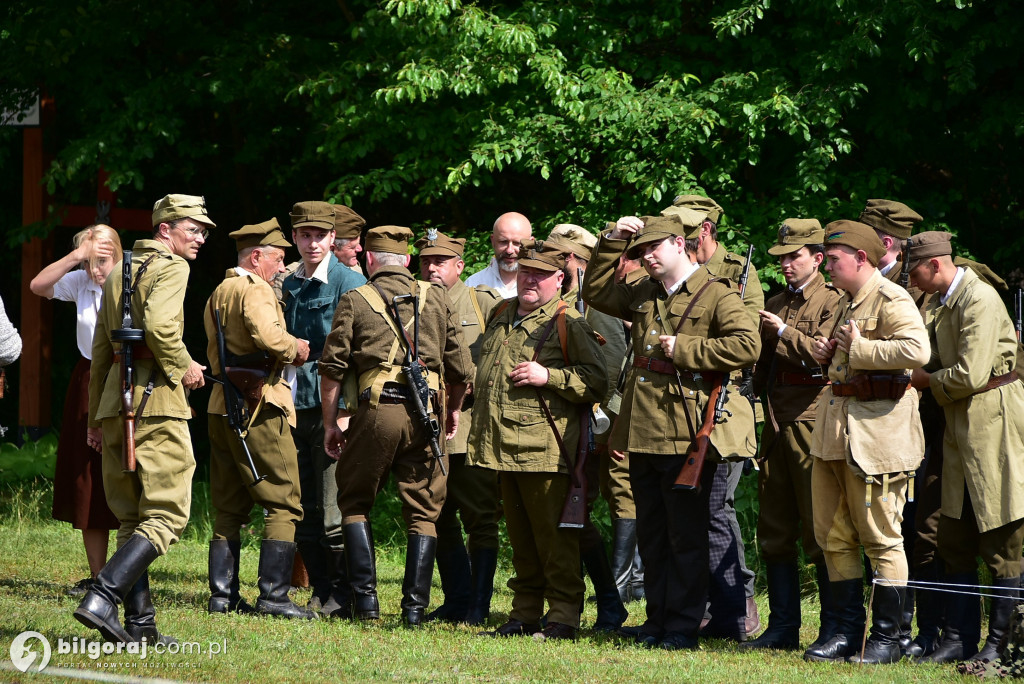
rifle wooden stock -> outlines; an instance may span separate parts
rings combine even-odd
[[[707,452],[710,446],[710,436],[715,424],[715,408],[723,387],[723,383],[728,381],[728,375],[724,374],[722,380],[716,383],[711,392],[706,406],[704,420],[695,437],[694,447],[688,455],[673,485],[673,489],[680,490],[695,490],[699,488],[701,476]]]
[[[584,526],[587,514],[586,506],[587,498],[587,482],[585,473],[586,463],[589,452],[590,410],[582,410],[579,415],[580,431],[575,463],[570,473],[570,484],[558,524],[558,528],[580,528]]]
[[[135,428],[135,412],[133,404],[133,389],[127,381],[123,381],[122,399],[123,417],[122,464],[122,471],[126,473],[132,473],[136,471]],[[122,362],[122,377],[125,376],[124,364]]]

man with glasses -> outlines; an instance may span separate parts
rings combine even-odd
[[[154,204],[152,238],[136,241],[132,250],[132,326],[145,332],[145,341],[133,342],[135,471],[122,471],[123,436],[121,378],[124,342],[112,341],[122,326],[122,277],[107,278],[93,345],[90,391],[90,428],[102,428],[103,475],[108,504],[120,522],[117,551],[109,559],[74,614],[79,622],[100,632],[107,640],[124,643],[142,640],[172,642],[158,633],[146,568],[180,538],[189,516],[192,476],[195,464],[187,421],[192,415],[184,390],[203,387],[203,367],[191,357],[182,339],[184,324],[183,304],[189,273],[188,261],[194,260],[214,223],[209,219],[203,197],[169,194]],[[117,605],[124,601],[124,626],[119,622]]]

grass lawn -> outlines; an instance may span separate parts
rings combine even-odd
[[[576,681],[599,682],[648,681],[771,682],[949,681],[957,677],[949,666],[916,666],[907,662],[885,667],[807,664],[798,653],[740,653],[735,644],[711,640],[695,652],[649,651],[587,632],[577,643],[540,643],[527,638],[499,640],[477,636],[478,628],[432,625],[413,631],[400,626],[399,607],[403,563],[401,551],[393,547],[378,551],[379,588],[383,617],[376,625],[337,621],[303,622],[240,616],[207,615],[207,545],[192,534],[151,566],[151,581],[160,629],[184,642],[197,642],[203,653],[120,655],[57,654],[57,640],[98,639],[98,634],[83,627],[71,617],[78,600],[66,596],[66,589],[84,575],[85,561],[78,532],[35,513],[32,502],[10,501],[11,489],[0,495],[0,681],[68,681],[62,678],[15,671],[7,653],[13,639],[26,629],[44,634],[54,650],[48,668],[81,668],[87,674],[130,678],[157,677],[165,680],[231,682],[410,681]],[[242,594],[254,602],[258,552],[251,541],[244,547],[241,568]],[[510,569],[505,563],[498,571],[491,624],[499,624],[506,619],[512,597],[504,585]],[[802,639],[807,644],[815,638],[817,601],[806,600],[803,612],[810,623],[803,628]],[[643,604],[631,604],[628,625],[642,622]],[[594,605],[588,602],[583,619],[585,627],[594,621]],[[440,588],[435,574],[433,605],[440,603]],[[304,605],[309,590],[300,590],[294,599]],[[759,597],[763,617],[767,613],[766,596]],[[221,652],[210,653],[210,643],[217,643]]]

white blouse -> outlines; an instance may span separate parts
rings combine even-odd
[[[93,281],[85,270],[79,269],[66,273],[54,286],[53,299],[64,301],[75,302],[77,309],[77,323],[76,328],[78,348],[83,357],[91,360],[92,344],[97,322],[97,318],[102,300],[102,288]]]

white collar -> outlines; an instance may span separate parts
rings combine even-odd
[[[882,267],[879,267],[879,271],[881,272],[883,276],[887,276],[890,271],[900,262],[895,260]]]
[[[669,297],[674,295],[685,281],[700,267],[700,264],[695,262],[691,262],[690,267],[684,274],[682,278],[675,283],[670,287],[663,284]]]
[[[333,254],[327,254],[314,271],[312,275],[307,276],[304,262],[296,269],[295,276],[305,279],[309,278],[318,280],[323,283],[328,283],[328,273],[330,266],[330,260]]]
[[[944,305],[952,295],[964,276],[965,272],[962,267],[958,267],[957,272],[949,287],[944,295],[940,297],[940,304]]]

